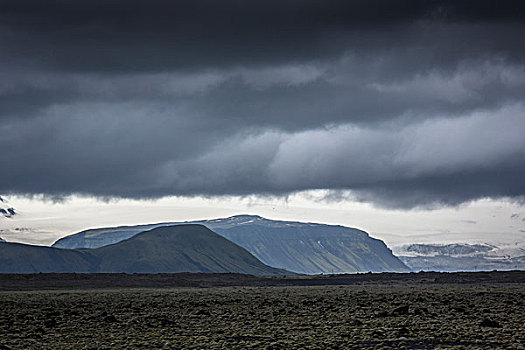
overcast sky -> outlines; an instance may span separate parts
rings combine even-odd
[[[525,186],[525,2],[513,1],[194,1],[7,1],[0,2],[0,194],[4,196],[42,194],[56,198],[76,195],[140,199],[170,196],[225,196],[268,195],[280,198],[300,191],[322,189],[327,200],[369,203],[372,207],[402,210],[451,207],[486,197],[524,203]]]

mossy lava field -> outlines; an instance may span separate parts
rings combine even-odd
[[[403,348],[411,349],[458,348],[500,348],[525,349],[525,286],[522,272],[511,275],[499,273],[493,278],[478,278],[479,274],[459,281],[451,277],[438,283],[432,274],[406,274],[407,278],[383,278],[366,280],[349,277],[345,283],[324,278],[327,283],[308,283],[308,276],[277,280],[253,279],[249,284],[240,276],[238,285],[196,287],[164,286],[160,288],[106,288],[76,288],[72,283],[57,289],[50,288],[35,290],[19,284],[20,290],[5,290],[0,293],[0,349],[215,349],[288,349],[292,348],[321,349]],[[9,278],[0,278],[5,287]]]

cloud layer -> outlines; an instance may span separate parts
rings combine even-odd
[[[268,1],[249,4],[235,1],[148,2],[136,1],[98,3],[89,1],[55,2],[7,1],[0,4],[0,79],[1,193],[65,195],[73,193],[137,198],[170,195],[282,195],[306,189],[328,189],[336,197],[342,195],[391,207],[406,208],[423,205],[453,205],[481,197],[509,197],[519,200],[525,195],[525,97],[525,5],[513,1],[498,2],[416,1],[401,4],[389,1]]]

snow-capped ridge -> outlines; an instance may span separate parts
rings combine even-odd
[[[16,208],[14,208],[8,204],[6,199],[0,196],[0,217],[10,218],[16,215],[17,213],[15,209]]]

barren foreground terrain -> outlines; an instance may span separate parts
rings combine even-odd
[[[308,348],[313,349],[338,348],[525,348],[525,286],[522,273],[498,274],[492,281],[481,277],[485,274],[467,274],[467,282],[439,283],[428,274],[403,279],[397,275],[377,281],[360,280],[355,276],[354,282],[341,285],[330,285],[330,277],[322,278],[327,285],[295,285],[279,282],[269,286],[254,286],[240,278],[239,286],[197,288],[193,287],[93,289],[15,290],[0,292],[0,349],[86,349],[141,348],[145,349],[176,348],[269,348]],[[5,281],[15,278],[3,275],[0,279],[0,285],[15,287]],[[290,278],[303,284],[312,278]],[[451,282],[459,275],[447,274]]]

